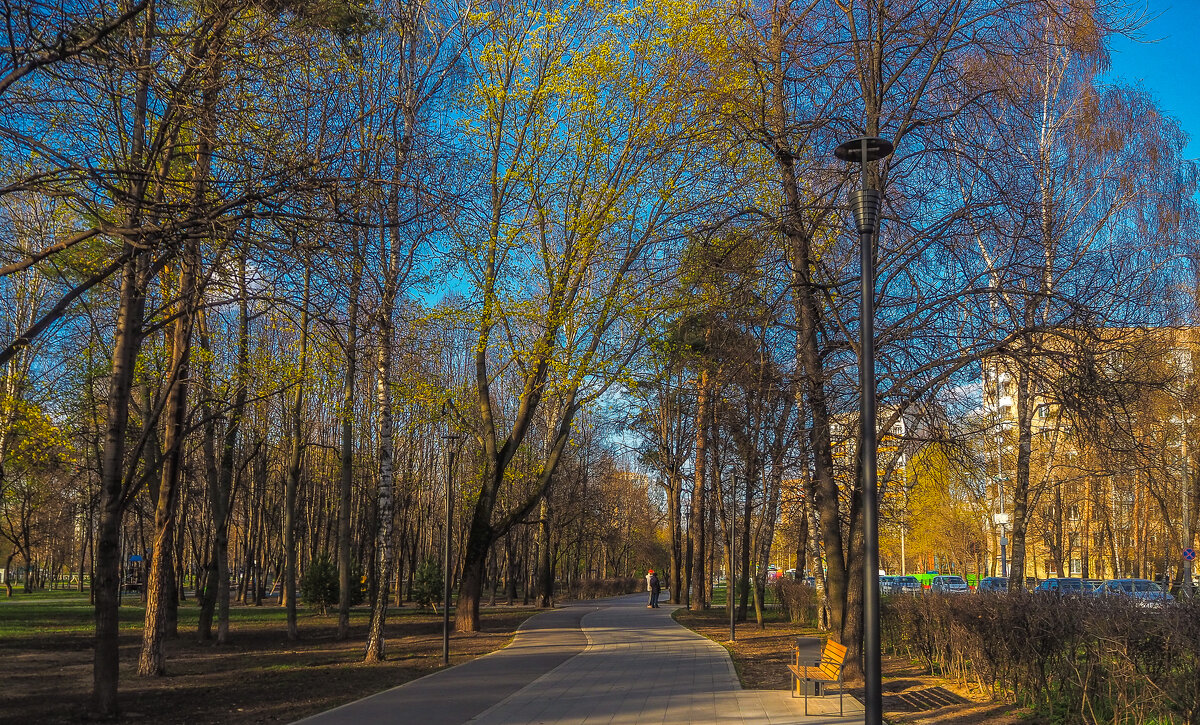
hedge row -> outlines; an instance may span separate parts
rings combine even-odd
[[[578,600],[602,598],[634,593],[645,590],[646,583],[644,578],[632,577],[617,577],[615,578],[593,579],[582,579],[572,585],[569,592],[568,599]]]
[[[1012,699],[1031,707],[1057,723],[1200,723],[1200,600],[1181,601],[1161,608],[1146,608],[1128,600],[1104,598],[1063,598],[1020,593],[1014,594],[946,596],[894,596],[883,599],[882,614],[883,645],[893,653],[917,660],[931,672],[976,685],[996,699]]]

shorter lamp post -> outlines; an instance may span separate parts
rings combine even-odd
[[[1009,542],[1006,535],[1006,528],[1009,522],[1009,514],[1001,512],[993,515],[994,522],[1000,529],[1000,541],[999,539],[1001,562],[1001,576],[1007,579],[1008,575],[1008,570],[1006,554],[1007,554],[1007,547]]]
[[[456,434],[448,434],[443,436],[448,448],[448,460],[446,480],[445,533],[443,567],[443,648],[442,657],[444,665],[449,665],[449,612],[451,600],[450,584],[451,572],[451,552],[452,498],[453,488],[452,484],[455,455],[455,446],[464,436]]]
[[[736,542],[737,504],[737,487],[736,472],[732,476],[732,485],[733,489],[730,521],[729,554],[729,572],[727,586],[727,596],[729,607],[730,642],[736,641],[736,586],[735,582],[736,562],[734,550]]]
[[[834,151],[835,156],[845,162],[859,164],[861,184],[858,190],[850,192],[849,198],[860,240],[861,292],[860,321],[860,386],[861,392],[860,425],[861,443],[859,451],[863,481],[864,565],[863,618],[864,697],[865,721],[867,725],[880,725],[882,721],[882,698],[879,567],[877,481],[876,394],[874,352],[873,348],[874,298],[874,236],[876,232],[882,195],[879,190],[867,188],[867,163],[887,157],[893,150],[893,145],[885,139],[873,137],[860,137],[840,144]]]

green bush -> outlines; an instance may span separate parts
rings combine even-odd
[[[366,599],[367,589],[362,567],[358,562],[352,562],[350,573],[350,605],[354,606],[362,604]]]
[[[328,608],[339,602],[340,585],[337,565],[325,553],[310,563],[299,583],[301,599],[308,605],[318,609],[323,614],[327,614]],[[351,568],[350,605],[355,606],[363,603],[366,598],[366,590],[361,567],[356,561]]]
[[[338,602],[339,592],[339,581],[337,567],[331,561],[328,555],[323,554],[310,563],[299,583],[301,599],[308,605],[318,609],[322,615],[326,614],[329,606]]]
[[[417,569],[413,581],[412,599],[417,605],[423,608],[428,607],[441,600],[443,595],[443,579],[440,561],[433,557],[425,558]]]

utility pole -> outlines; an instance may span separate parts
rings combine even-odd
[[[452,538],[451,533],[452,525],[453,475],[456,443],[464,436],[452,434],[448,434],[442,437],[447,443],[448,457],[445,492],[445,531],[443,569],[443,665],[449,666],[449,613],[451,601],[451,550]]]
[[[1181,551],[1192,548],[1192,538],[1190,504],[1190,484],[1187,436],[1186,414],[1183,406],[1181,405],[1180,431],[1181,435],[1181,487],[1182,491],[1183,545]],[[1188,596],[1192,595],[1193,568],[1193,561],[1185,557],[1182,565],[1181,584],[1180,593]]]

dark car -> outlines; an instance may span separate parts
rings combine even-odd
[[[1034,592],[1041,593],[1049,593],[1063,595],[1083,595],[1085,591],[1083,580],[1078,578],[1070,578],[1057,577],[1047,579],[1041,582],[1035,587]]]
[[[1160,607],[1175,600],[1172,595],[1161,588],[1154,582],[1148,580],[1131,578],[1107,581],[1100,591],[1104,596],[1127,597],[1146,607]]]
[[[985,593],[1008,592],[1008,579],[1003,577],[994,577],[986,577],[980,580],[976,589],[977,593]]]
[[[915,576],[907,575],[901,576],[894,576],[890,584],[891,588],[891,593],[898,594],[922,594],[922,587],[920,582]]]

